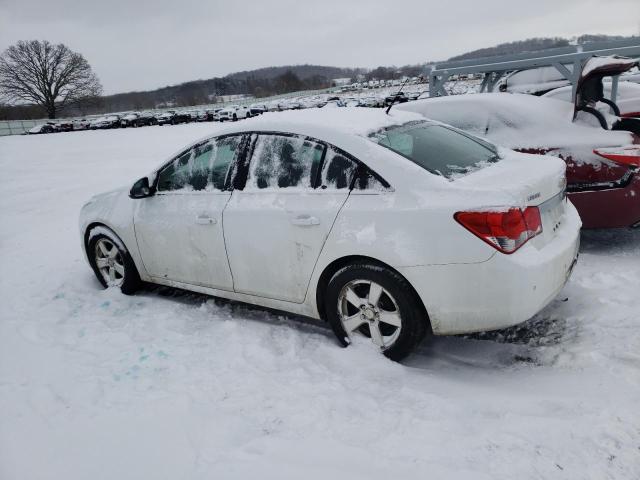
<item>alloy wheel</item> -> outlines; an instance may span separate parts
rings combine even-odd
[[[377,283],[369,280],[357,279],[346,284],[342,289],[338,297],[338,311],[343,328],[350,337],[358,333],[370,337],[373,344],[382,349],[388,349],[397,339],[403,326],[399,308],[396,301],[390,293]]]
[[[102,237],[96,244],[95,249],[95,263],[102,277],[109,287],[118,287],[122,285],[124,281],[125,271],[124,260],[120,251],[114,243],[110,240]]]

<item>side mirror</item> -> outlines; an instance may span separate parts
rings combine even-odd
[[[144,198],[154,195],[150,186],[148,177],[143,177],[134,183],[130,191],[129,196],[134,199]]]

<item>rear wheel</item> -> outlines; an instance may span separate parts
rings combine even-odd
[[[234,122],[238,120],[237,115],[235,114],[233,114],[233,120]]]
[[[325,310],[330,324],[340,343],[345,346],[349,345],[355,336],[363,336],[370,339],[372,346],[389,358],[397,361],[407,356],[419,343],[429,331],[427,315],[416,294],[406,280],[396,272],[381,266],[367,263],[355,263],[346,266],[336,272],[329,282],[325,298]]]
[[[107,233],[101,233],[90,238],[88,243],[87,250],[90,262],[96,276],[104,288],[111,287],[119,287],[124,294],[132,294],[139,288],[141,281],[134,263],[129,254],[123,246],[121,242]]]

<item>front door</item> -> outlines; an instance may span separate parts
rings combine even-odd
[[[140,200],[134,214],[134,223],[137,243],[146,270],[151,277],[232,291],[233,283],[225,248],[222,213],[231,196],[229,185],[229,171],[239,152],[242,136],[228,136],[205,141],[182,153],[159,171],[155,195]]]

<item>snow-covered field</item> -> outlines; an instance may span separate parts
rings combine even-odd
[[[584,233],[579,264],[560,297],[530,323],[509,331],[473,336],[434,339],[402,365],[390,362],[363,343],[342,350],[324,325],[169,289],[149,288],[132,298],[101,289],[82,256],[77,225],[78,209],[93,194],[132,182],[188,142],[217,129],[213,124],[192,124],[179,126],[0,138],[0,478],[4,480],[239,479],[413,478],[456,479],[640,479],[640,230]]]

